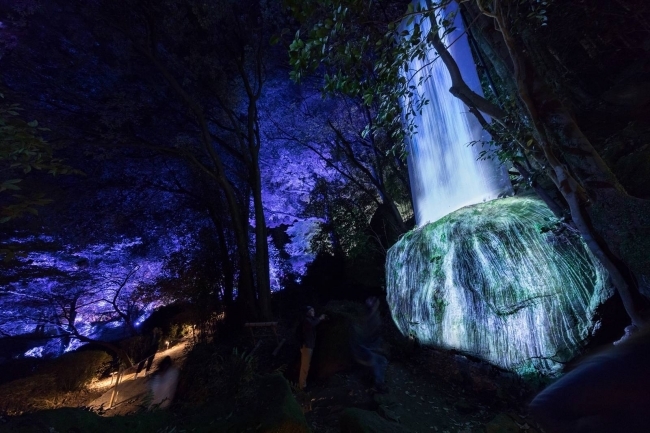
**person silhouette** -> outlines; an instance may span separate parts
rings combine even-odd
[[[327,319],[327,316],[323,314],[317,318],[315,316],[315,309],[308,305],[305,309],[305,316],[302,321],[300,326],[301,348],[301,361],[299,379],[299,389],[303,390],[306,388],[307,384],[306,380],[308,375],[316,339],[315,329],[322,321]]]
[[[176,391],[180,370],[174,366],[170,356],[166,356],[159,364],[157,370],[153,373],[151,381],[151,390],[153,397],[148,409],[161,408],[165,408],[170,405],[174,397]]]
[[[617,432],[640,433],[650,431],[650,412],[647,407],[650,402],[650,329],[640,331],[614,346],[589,357],[568,373],[539,393],[529,405],[530,413],[548,433],[613,433]]]
[[[380,303],[378,298],[374,297],[368,297],[365,302],[365,313],[361,321],[353,327],[351,339],[351,352],[356,362],[371,369],[373,375],[375,388],[378,392],[383,393],[388,391],[385,382],[385,373],[389,362],[382,352],[381,321],[379,310]]]

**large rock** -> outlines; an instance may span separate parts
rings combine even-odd
[[[463,208],[437,221],[410,232],[389,250],[387,258],[387,298],[395,322],[402,333],[412,335],[424,344],[457,350],[519,373],[534,372],[551,373],[559,369],[560,365],[573,357],[597,325],[594,316],[597,307],[613,293],[608,283],[607,274],[576,234],[567,229],[559,234],[550,229],[555,221],[553,215],[541,201],[530,198],[505,198]]]

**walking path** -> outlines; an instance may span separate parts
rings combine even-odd
[[[90,390],[106,390],[101,396],[91,401],[86,406],[105,416],[124,415],[138,410],[142,408],[149,392],[149,381],[158,364],[164,357],[169,356],[171,357],[175,366],[181,367],[185,360],[185,350],[188,344],[188,340],[184,340],[178,344],[166,350],[155,353],[153,365],[148,375],[142,370],[136,379],[135,367],[129,368],[129,372],[123,375],[117,388],[117,392],[111,407],[109,406],[115,387],[115,378],[105,378],[90,385]]]

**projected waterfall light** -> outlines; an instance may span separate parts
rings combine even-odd
[[[410,232],[389,250],[387,261],[387,296],[394,320],[401,331],[416,336],[422,343],[455,349],[485,359],[499,366],[521,372],[531,369],[548,373],[558,369],[561,362],[568,361],[594,328],[593,316],[597,306],[611,295],[605,271],[577,236],[556,235],[551,232],[541,233],[540,229],[553,220],[553,215],[541,201],[529,198],[505,198],[460,209],[436,222]]]
[[[506,171],[500,164],[487,160],[478,160],[480,152],[487,149],[479,143],[471,145],[475,142],[485,141],[489,138],[475,118],[463,103],[449,92],[452,82],[447,69],[434,51],[430,53],[423,59],[415,59],[409,66],[407,77],[414,85],[423,77],[429,77],[419,90],[429,102],[415,120],[417,132],[409,141],[409,157],[408,162],[416,221],[419,226],[434,221],[464,206],[493,199],[512,192]],[[481,93],[480,85],[460,16],[456,14],[455,29],[443,38],[456,61],[468,86],[477,93]],[[421,20],[404,29],[412,31],[414,25],[418,24],[425,35],[432,29],[428,20]],[[453,2],[442,12],[447,15],[455,12],[457,4]]]
[[[422,343],[461,351],[514,371],[552,373],[572,357],[597,325],[594,316],[597,307],[612,294],[605,271],[578,236],[566,230],[564,234],[542,233],[541,227],[552,225],[554,216],[542,201],[530,198],[495,198],[511,194],[511,189],[505,169],[495,160],[478,160],[481,150],[491,150],[470,143],[487,139],[464,105],[449,92],[452,82],[444,65],[432,51],[427,56],[411,63],[407,74],[422,96],[430,102],[416,119],[417,133],[410,141],[409,166],[416,217],[419,228],[407,234],[388,251],[386,266],[387,298],[394,321],[402,333],[413,335]],[[479,94],[480,86],[460,17],[455,15],[454,30],[443,38],[469,86]],[[439,12],[448,19],[458,6],[452,1],[450,7]],[[422,20],[418,23],[425,35],[431,28],[428,21]]]

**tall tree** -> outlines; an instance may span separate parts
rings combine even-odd
[[[386,33],[367,33],[374,39],[360,38],[361,43],[347,39],[367,23],[375,21],[390,2],[366,2],[354,0],[315,0],[292,5],[300,10],[299,17],[317,16],[306,34],[297,34],[291,48],[295,76],[322,63],[336,66],[336,73],[328,77],[330,86],[344,88],[356,85],[359,59],[368,59],[385,87],[373,86],[377,94],[396,106],[395,98],[404,97],[417,90],[415,84],[400,78],[400,68],[408,68],[409,59],[421,57],[429,50],[435,50],[449,71],[453,82],[451,92],[465,103],[503,147],[515,146],[502,154],[517,160],[533,160],[553,182],[567,207],[569,222],[576,227],[591,250],[607,269],[633,323],[640,326],[648,321],[648,302],[641,295],[650,296],[650,263],[646,255],[639,253],[649,248],[650,202],[630,197],[584,133],[566,103],[547,80],[554,77],[544,73],[540,66],[544,61],[536,28],[547,25],[546,2],[505,0],[482,0],[464,2],[469,10],[475,10],[475,20],[492,20],[497,31],[493,33],[491,54],[502,57],[501,70],[505,80],[514,91],[514,101],[501,101],[504,106],[509,103],[512,111],[508,112],[492,102],[472,92],[464,82],[456,64],[440,37],[439,30],[447,28],[452,22],[439,12],[449,1],[436,3],[426,2],[409,6],[405,12],[381,21]],[[406,106],[405,131],[410,132],[409,116],[417,112],[417,107]],[[430,21],[432,30],[425,35],[419,23],[423,18]],[[389,119],[398,119],[394,109],[385,110]],[[522,127],[529,130],[526,139],[520,140]],[[489,124],[483,114],[489,114],[495,122]],[[631,1],[627,10],[636,9]],[[411,31],[404,28],[413,24]]]
[[[67,140],[80,136],[108,150],[126,146],[136,146],[186,162],[205,187],[209,188],[210,212],[227,213],[229,218],[212,219],[229,225],[216,230],[232,230],[237,257],[238,301],[244,314],[249,318],[270,317],[270,292],[265,214],[262,204],[259,152],[261,142],[258,106],[265,80],[266,50],[274,18],[274,5],[261,1],[238,2],[226,0],[205,3],[191,0],[145,1],[120,0],[116,2],[99,0],[82,4],[51,2],[35,12],[40,18],[34,26],[45,39],[57,41],[57,49],[47,53],[43,62],[43,46],[29,35],[23,35],[23,47],[20,43],[8,58],[15,70],[7,84],[26,92],[44,92],[46,102],[34,106],[69,121]],[[79,65],[75,73],[68,77],[53,68],[62,62]],[[24,74],[30,85],[21,84],[16,76],[22,71],[39,71]],[[249,251],[249,228],[252,224],[254,231],[255,247]],[[254,223],[248,222],[251,210]],[[50,22],[42,21],[46,14]]]
[[[386,21],[402,13],[402,6],[388,2],[378,2],[370,8],[363,4],[309,1],[287,1],[289,8],[303,25],[289,46],[290,62],[293,67],[291,77],[301,83],[309,73],[321,79],[323,97],[329,99],[323,103],[334,107],[324,116],[322,138],[312,138],[305,144],[348,180],[367,193],[387,212],[396,232],[404,233],[407,229],[399,205],[410,207],[410,193],[406,166],[393,150],[399,147],[403,139],[399,94],[393,91],[400,82],[400,76],[384,64],[397,64],[397,52],[392,44],[381,45],[386,32]],[[342,27],[348,21],[354,25]]]

